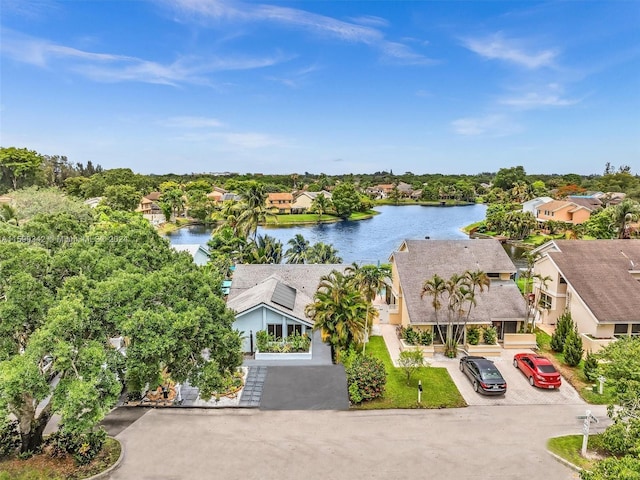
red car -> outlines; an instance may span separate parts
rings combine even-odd
[[[528,378],[530,385],[541,388],[550,389],[559,388],[561,384],[561,377],[550,361],[546,358],[535,354],[527,353],[519,353],[514,356],[513,365],[517,368]]]

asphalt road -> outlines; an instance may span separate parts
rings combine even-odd
[[[550,436],[581,433],[581,421],[575,418],[585,412],[581,405],[530,405],[526,406],[473,406],[461,409],[365,411],[268,411],[254,409],[193,410],[189,409],[158,409],[149,411],[116,436],[125,446],[124,462],[108,477],[113,480],[130,479],[151,480],[204,479],[215,478],[253,480],[321,479],[326,480],[356,479],[503,480],[568,480],[578,478],[576,473],[559,463],[546,452],[545,443]],[[595,415],[604,418],[605,407],[591,407]],[[597,425],[598,430],[604,427],[603,422]]]

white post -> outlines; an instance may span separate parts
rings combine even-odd
[[[599,383],[599,387],[598,390],[600,395],[604,394],[603,393],[603,386],[605,381],[605,377],[603,376],[599,376],[598,379]]]
[[[422,385],[421,380],[419,380],[418,389],[418,401],[419,405],[421,403]]]

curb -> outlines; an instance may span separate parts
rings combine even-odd
[[[549,450],[547,450],[548,455],[549,454],[553,457],[560,463],[577,472],[579,472],[583,471],[583,469],[554,453]]]
[[[121,449],[120,454],[116,462],[105,470],[101,472],[90,477],[85,478],[84,480],[95,480],[104,478],[108,475],[113,471],[119,467],[124,458],[124,453],[125,451],[123,443],[114,438],[110,436],[107,438],[111,438],[119,443]]]

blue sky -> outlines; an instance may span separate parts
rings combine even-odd
[[[479,173],[522,164],[528,173],[602,173],[606,162],[631,165],[633,173],[640,173],[640,3],[633,1],[518,2],[514,1],[316,1],[276,2],[189,0],[88,1],[2,0],[1,35],[0,145],[33,148],[41,153],[66,155],[73,162],[93,161],[106,168],[129,167],[140,173],[240,172],[291,173],[370,173],[383,170],[399,173]]]

